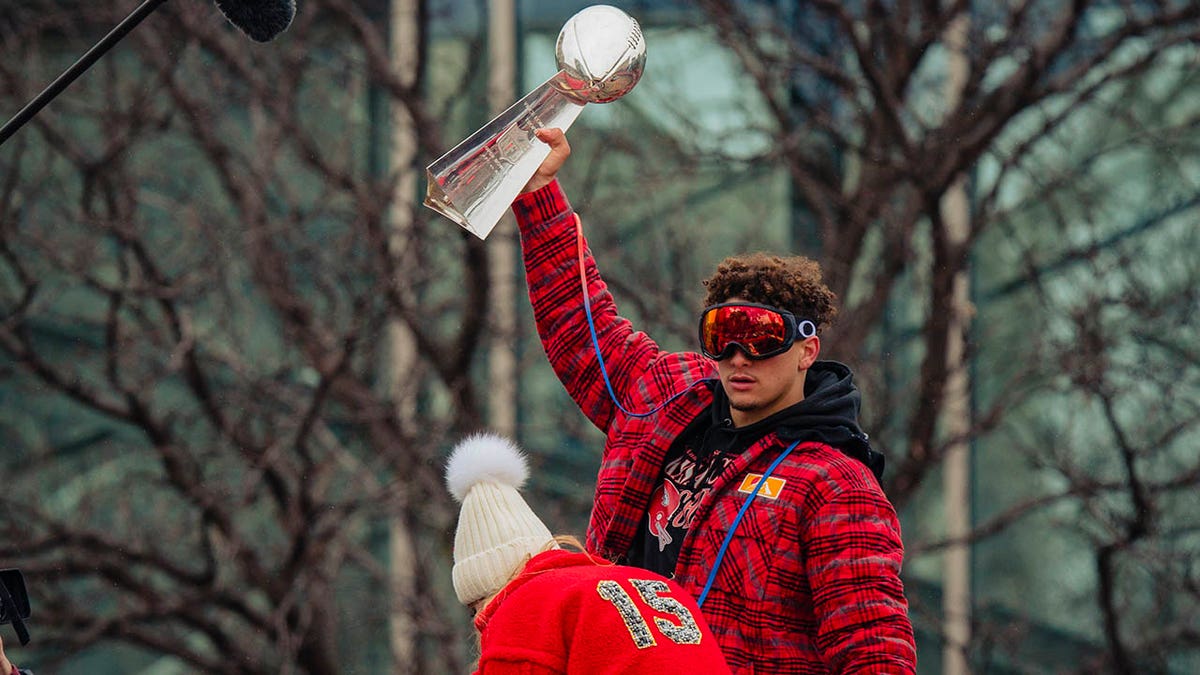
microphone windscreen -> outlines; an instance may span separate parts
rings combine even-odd
[[[272,40],[289,26],[295,15],[296,9],[294,0],[215,0],[216,5],[229,22],[257,42],[266,42]]]

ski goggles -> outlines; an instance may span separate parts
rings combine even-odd
[[[808,319],[798,321],[792,313],[765,305],[741,302],[731,302],[714,305],[705,309],[700,317],[699,332],[701,352],[710,359],[721,360],[732,355],[735,348],[740,348],[749,358],[754,360],[770,358],[789,350],[797,338],[806,339],[816,335],[816,325]]]

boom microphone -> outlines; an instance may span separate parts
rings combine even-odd
[[[111,31],[7,122],[0,130],[0,144],[2,144],[110,49],[166,0],[145,0],[142,4],[133,11]],[[290,25],[296,11],[295,0],[215,0],[216,5],[230,23],[257,42],[265,42],[273,39]]]
[[[287,28],[295,16],[296,8],[294,0],[215,0],[216,5],[228,21],[255,41],[264,42],[270,41]]]

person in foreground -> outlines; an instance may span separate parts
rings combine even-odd
[[[550,364],[582,412],[606,435],[585,547],[591,554],[661,573],[695,596],[734,673],[915,673],[915,643],[900,575],[903,551],[899,521],[880,484],[883,457],[872,449],[857,420],[860,395],[845,364],[819,360],[822,333],[836,315],[836,296],[823,284],[818,264],[806,258],[755,254],[726,258],[705,283],[707,294],[699,320],[700,352],[668,353],[620,316],[582,236],[582,228],[556,178],[571,149],[560,129],[541,129],[537,133],[551,152],[514,203],[528,286],[537,328]]]
[[[479,675],[547,675],[561,673],[588,675],[627,673],[730,673],[716,641],[701,617],[695,601],[676,584],[644,569],[613,565],[583,552],[560,548],[570,538],[555,538],[518,493],[528,474],[523,455],[510,440],[489,433],[467,437],[453,451],[446,465],[446,483],[451,493],[462,505],[454,542],[453,586],[460,601],[475,611],[474,624],[480,635]]]
[[[31,671],[18,669],[16,665],[10,662],[4,651],[2,638],[0,641],[0,675],[33,675]]]

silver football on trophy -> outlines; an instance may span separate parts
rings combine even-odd
[[[606,5],[595,5],[582,10],[568,20],[558,35],[556,54],[559,71],[427,167],[427,193],[423,204],[454,221],[481,239],[486,238],[548,155],[550,147],[535,136],[537,129],[559,128],[566,131],[588,103],[607,103],[621,97],[635,86],[643,73],[646,57],[646,44],[637,21],[620,10]]]
[[[556,58],[560,73],[555,79],[555,87],[563,93],[582,102],[605,103],[613,101],[629,92],[638,82],[644,69],[646,58],[646,46],[639,24],[622,10],[606,5],[595,5],[583,9],[568,20],[560,31],[556,45]]]

